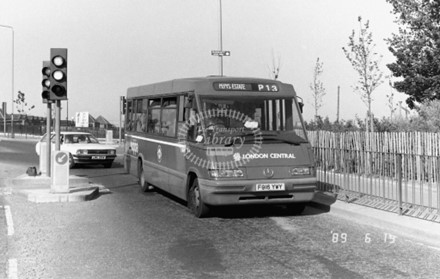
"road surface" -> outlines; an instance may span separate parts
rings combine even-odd
[[[212,218],[196,219],[187,209],[184,203],[162,192],[140,193],[135,178],[124,173],[121,161],[116,161],[113,168],[107,169],[93,166],[73,169],[72,174],[89,177],[91,182],[106,186],[111,192],[89,202],[34,204],[26,201],[22,196],[5,194],[0,196],[0,207],[10,206],[15,234],[7,236],[5,213],[0,215],[0,242],[1,278],[11,275],[7,270],[16,268],[17,278],[436,278],[440,269],[440,251],[412,241],[383,229],[378,229],[347,220],[312,207],[307,207],[302,216],[289,216],[284,208],[274,207],[218,208]],[[33,147],[30,143],[1,141],[0,146],[0,166],[13,162],[15,168],[0,170],[1,177],[21,174],[17,169],[37,164],[37,159],[32,155]],[[0,186],[5,190],[6,185],[0,181]]]

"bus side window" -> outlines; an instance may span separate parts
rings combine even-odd
[[[178,129],[177,131],[179,138],[183,138],[188,139],[188,135],[192,130],[194,126],[190,124],[190,113],[191,109],[187,106],[188,100],[188,96],[180,95],[178,100],[179,104],[178,109],[178,117],[177,121]]]
[[[141,114],[140,119],[140,124],[137,125],[140,125],[140,131],[143,132],[147,132],[148,110],[148,98],[147,100],[146,98],[142,100]]]
[[[173,97],[169,98],[164,98],[163,101],[161,129],[161,134],[165,136],[171,137],[175,137],[176,135],[177,110],[177,99],[176,97]]]
[[[142,119],[142,99],[139,99],[135,100],[135,107],[134,112],[135,118],[134,120],[136,121],[135,131],[140,132],[142,131],[142,124],[143,126]]]
[[[132,114],[132,106],[133,100],[129,99],[128,98],[127,102],[126,123],[125,126],[127,130],[128,131],[132,131],[133,127]]]
[[[160,109],[150,109],[150,113],[148,121],[148,125],[147,129],[148,133],[158,134],[160,129]]]
[[[189,123],[189,125],[187,133],[187,139],[190,141],[195,141],[198,134],[199,133],[201,132],[201,123],[198,123],[196,120],[196,111],[193,109],[189,109],[189,118],[187,123]]]
[[[160,120],[161,110],[161,98],[158,98],[154,99],[150,99],[149,102],[149,109],[148,113],[149,113],[148,117],[147,132],[149,133],[156,134],[160,134],[160,124],[161,118]]]

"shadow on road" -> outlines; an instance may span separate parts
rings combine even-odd
[[[298,215],[293,208],[281,205],[252,205],[230,206],[216,206],[211,207],[211,217],[229,219],[252,218],[283,217],[294,216],[298,217],[305,216],[310,216],[324,214],[329,212],[332,204],[336,202],[336,196],[325,192],[317,191],[312,202],[308,203],[302,213]],[[137,184],[137,177],[126,173],[122,164],[117,163],[110,169],[106,169],[99,166],[91,165],[87,165],[72,169],[72,173],[78,176],[88,177],[92,182],[95,178],[98,180],[102,178],[109,182],[105,187],[111,190],[133,187],[137,188],[141,191]],[[149,196],[158,194],[179,204],[186,208],[187,202],[157,188],[153,190],[142,194]],[[93,173],[89,172],[93,169]]]
[[[295,216],[300,218],[302,216],[310,216],[324,214],[329,212],[331,206],[336,200],[336,198],[324,196],[325,197],[318,196],[319,201],[314,201],[307,204],[303,212],[299,215],[294,213],[289,207],[282,205],[251,205],[229,206],[212,206],[209,218],[210,217],[229,219],[265,218],[270,217],[282,217]],[[154,188],[154,190],[149,192],[143,193],[145,195],[159,194],[185,207],[188,206],[186,202],[160,189]]]

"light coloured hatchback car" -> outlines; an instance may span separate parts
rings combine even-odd
[[[69,167],[71,168],[76,165],[97,164],[101,164],[106,168],[110,168],[116,156],[116,149],[114,145],[103,144],[98,141],[99,140],[90,133],[82,132],[69,132],[60,132],[60,150],[63,151],[69,152]],[[47,133],[36,143],[36,151],[39,156],[40,154],[41,146],[45,147],[47,140]],[[51,133],[52,150],[55,150],[55,133]]]

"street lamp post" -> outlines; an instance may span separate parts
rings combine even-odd
[[[230,56],[230,51],[224,51],[223,48],[223,36],[222,17],[222,0],[219,0],[219,17],[219,46],[220,50],[212,50],[210,55],[219,56],[220,66],[220,76],[223,76],[223,56]]]
[[[219,22],[219,29],[220,27],[219,34],[219,38],[220,50],[222,53],[223,49],[223,41],[222,18],[222,0],[219,0],[219,17],[220,15]],[[223,55],[220,55],[220,75],[223,76]]]
[[[1,25],[0,23],[0,27],[7,28],[11,30],[12,32],[12,55],[11,72],[12,82],[11,80],[12,86],[11,84],[12,90],[11,109],[11,138],[14,138],[13,122],[14,120],[14,48],[15,50],[14,43],[15,39],[14,38],[14,30],[12,26],[5,25]]]

